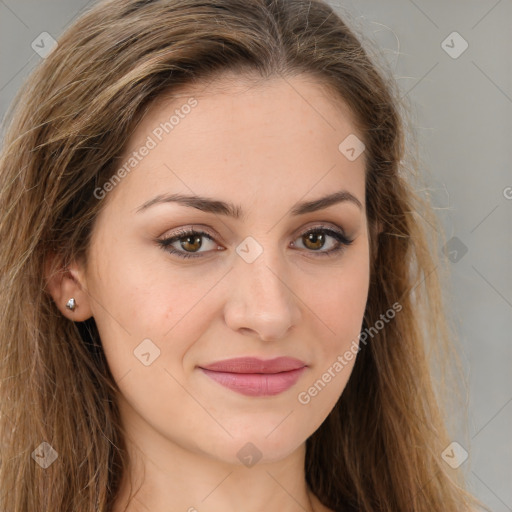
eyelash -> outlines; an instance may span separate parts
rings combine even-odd
[[[171,246],[171,244],[184,238],[189,237],[193,237],[199,235],[213,241],[215,239],[207,232],[190,229],[188,230],[181,230],[175,233],[170,237],[157,240],[158,245],[167,252],[184,259],[193,258],[200,258],[202,253],[188,253],[177,250]],[[353,243],[354,239],[349,239],[342,233],[325,226],[317,226],[301,233],[298,237],[302,237],[308,234],[326,234],[335,239],[338,243],[336,248],[325,251],[306,250],[306,252],[313,252],[317,257],[331,256],[344,251],[344,249]]]

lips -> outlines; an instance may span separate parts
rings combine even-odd
[[[249,357],[250,358],[237,358],[220,361],[200,367],[203,373],[218,383],[236,392],[250,396],[269,396],[281,393],[293,386],[307,367],[306,363],[295,358],[283,357],[267,360]]]

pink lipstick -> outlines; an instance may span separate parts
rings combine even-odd
[[[250,357],[242,357],[217,362],[199,367],[207,376],[224,386],[239,393],[250,396],[269,396],[278,394],[285,391],[294,385],[307,367],[306,363],[295,358],[283,357],[267,360]]]

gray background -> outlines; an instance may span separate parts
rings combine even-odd
[[[463,444],[470,456],[463,465],[471,490],[495,512],[512,511],[512,444],[510,437],[512,418],[512,348],[509,342],[512,325],[512,272],[511,267],[512,171],[512,0],[415,0],[386,0],[350,1],[330,0],[332,4],[357,32],[377,44],[391,67],[403,94],[409,98],[414,108],[416,127],[430,192],[448,239],[456,237],[468,252],[451,264],[452,276],[449,285],[454,294],[448,308],[456,321],[463,348],[462,356],[469,383],[469,423],[465,426],[470,443]],[[2,118],[23,80],[42,58],[31,49],[31,43],[43,32],[48,32],[56,39],[83,10],[95,2],[83,0],[0,0],[0,114]],[[468,49],[456,59],[448,55],[440,44],[455,30],[468,42]],[[461,48],[459,41],[448,40],[454,51]]]

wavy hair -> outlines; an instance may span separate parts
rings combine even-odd
[[[155,100],[232,72],[261,80],[307,74],[328,90],[334,103],[341,98],[352,110],[366,146],[366,199],[371,255],[370,289],[362,327],[369,331],[393,303],[400,302],[401,312],[362,346],[346,388],[328,417],[306,442],[305,476],[310,489],[332,510],[399,512],[465,511],[476,502],[464,488],[463,478],[442,460],[441,454],[450,442],[441,400],[441,378],[431,376],[432,361],[453,360],[451,330],[443,302],[437,233],[443,235],[429,200],[418,192],[420,179],[413,141],[409,143],[405,109],[396,84],[337,13],[323,0],[106,0],[86,11],[60,36],[57,47],[32,71],[9,110],[0,161],[0,259],[1,263],[0,358],[0,510],[14,512],[72,511],[76,512],[111,511],[124,473],[130,464],[116,400],[119,391],[106,362],[94,318],[78,324],[67,319],[58,310],[46,288],[45,273],[51,255],[58,255],[56,272],[75,259],[86,262],[92,227],[104,203],[93,194],[111,178],[130,134]],[[56,450],[60,461],[43,470],[30,456],[44,440]]]

